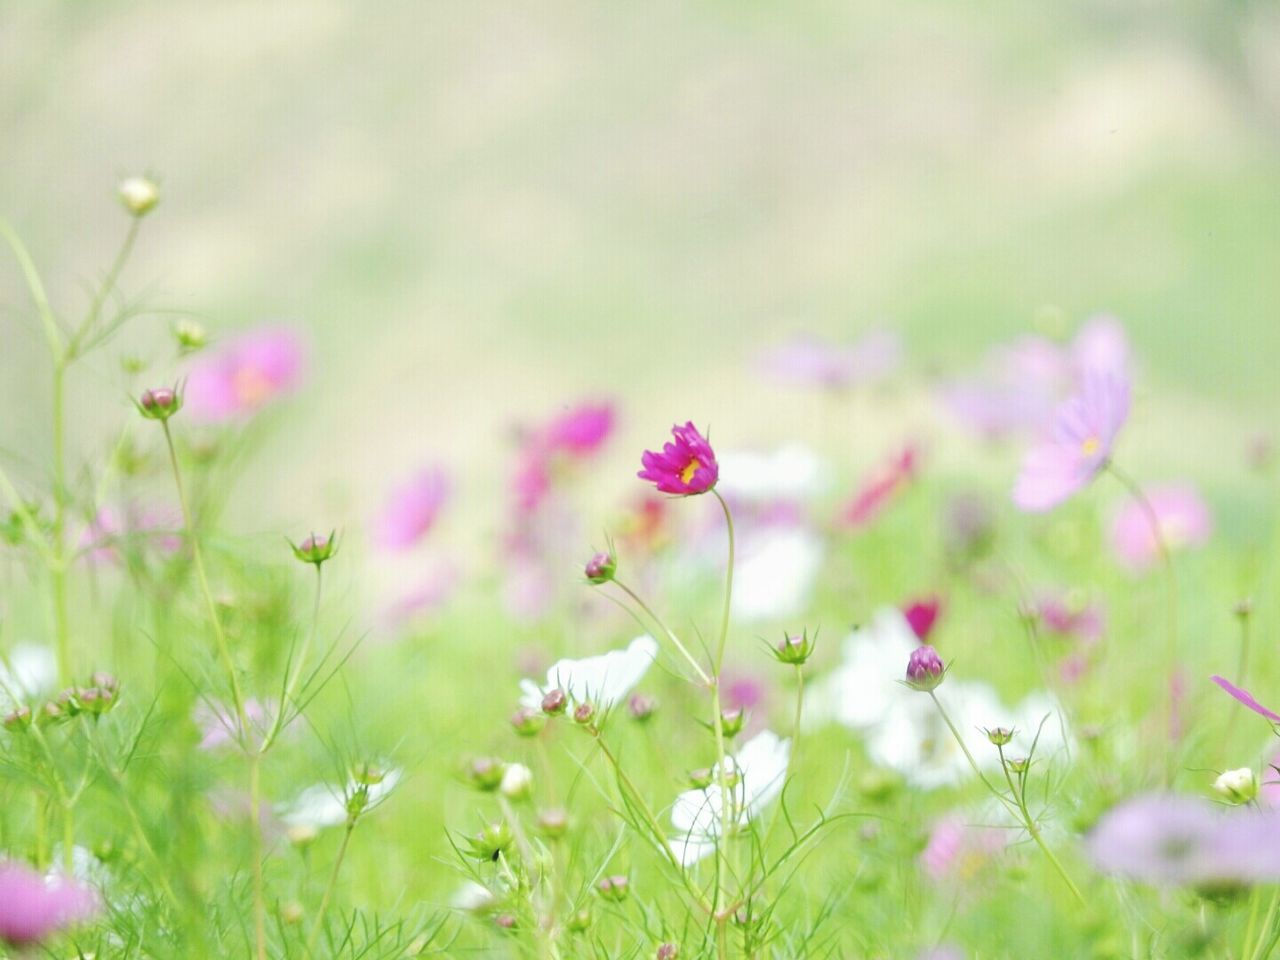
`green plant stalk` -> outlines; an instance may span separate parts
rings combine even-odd
[[[612,581],[639,605],[642,611],[647,614],[693,667],[700,681],[708,687],[711,683],[711,679],[702,667],[675,634],[643,600],[640,596],[621,580],[616,577]]]
[[[334,864],[312,927],[305,942],[304,952],[307,957],[313,957],[315,943],[323,926],[324,919],[331,901],[357,819],[349,816]]]
[[[1249,960],[1261,960],[1265,957],[1264,946],[1268,940],[1268,936],[1275,918],[1278,906],[1280,906],[1280,887],[1273,895],[1266,915],[1259,933],[1257,942],[1252,952],[1249,956]]]
[[[270,729],[264,737],[258,753],[265,756],[283,729],[285,714],[296,695],[306,662],[317,637],[323,581],[321,564],[315,564],[316,578],[310,629],[296,658],[289,678],[287,678],[282,702]]]
[[[32,724],[29,730],[33,738],[39,745],[46,761],[63,816],[63,834],[62,838],[63,854],[63,868],[68,877],[74,876],[74,807],[75,801],[68,792],[59,773],[52,751],[38,725]]]
[[[266,908],[263,840],[261,826],[261,769],[262,755],[260,751],[250,749],[249,754],[251,836],[253,865],[254,912],[255,945],[257,960],[266,960]]]
[[[718,864],[715,905],[715,920],[717,924],[717,950],[722,960],[727,957],[727,924],[729,917],[723,906],[726,899],[724,887],[730,871],[728,841],[732,800],[728,784],[727,759],[722,717],[721,678],[729,626],[735,561],[735,532],[730,508],[722,496],[713,488],[712,492],[720,504],[725,518],[728,542],[727,564],[720,632],[714,664],[711,687],[713,719],[721,800],[720,830],[716,850]]]

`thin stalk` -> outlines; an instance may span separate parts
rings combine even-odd
[[[84,338],[90,333],[98,318],[107,297],[115,287],[121,272],[130,255],[143,218],[135,216],[130,218],[130,225],[123,242],[101,285],[96,293],[84,320],[69,341],[66,351],[68,361],[75,359]]]
[[[644,601],[641,597],[626,584],[619,579],[615,577],[613,582],[630,597],[654,622],[692,666],[701,682],[705,685],[710,685],[711,680],[705,671],[676,635]]]
[[[1273,924],[1280,901],[1280,888],[1277,889],[1272,898],[1260,931],[1256,945],[1250,955],[1249,960],[1261,960],[1264,956],[1263,948],[1268,939],[1268,934]]]
[[[1017,806],[1010,800],[990,782],[982,772],[952,720],[933,690],[929,690],[928,693],[954,738],[960,747],[972,770],[992,795],[1002,802],[1008,810],[1016,816],[1020,815]]]
[[[70,629],[68,607],[65,532],[67,499],[65,460],[65,356],[55,356],[52,383],[52,440],[54,516],[52,534],[52,549],[56,562],[50,565],[57,662],[60,683],[68,686],[71,682]]]
[[[717,943],[720,957],[727,957],[727,912],[722,909],[725,899],[724,886],[730,872],[728,840],[732,802],[728,780],[727,759],[722,713],[721,680],[724,655],[727,644],[735,562],[735,532],[730,508],[722,496],[713,489],[713,493],[721,505],[726,523],[728,546],[724,598],[719,639],[714,663],[711,690],[714,732],[721,805],[720,828],[716,844],[717,876],[715,903],[715,919],[718,926]]]
[[[349,818],[345,829],[335,861],[314,922],[305,943],[304,952],[309,957],[314,955],[314,945],[323,926],[323,922],[334,893],[340,870],[343,863],[356,822],[356,818]]]
[[[261,826],[261,751],[250,750],[249,762],[250,768],[250,808],[253,867],[254,921],[256,953],[257,960],[266,960],[266,908],[263,840]]]
[[[1025,800],[1025,790],[1020,790],[1014,785],[1008,764],[1005,759],[1002,746],[998,747],[1001,764],[1006,780],[1015,799],[1021,819],[1029,834],[1080,904],[1087,907],[1087,902],[1057,857],[1043,840],[1040,831],[1028,809]],[[1025,782],[1021,776],[1019,782]]]
[[[797,756],[798,758],[805,687],[804,681],[803,664],[796,663],[797,688],[792,727],[792,741],[788,767],[788,776],[798,765]]]
[[[55,318],[38,271],[29,253],[20,238],[6,220],[0,218],[0,235],[6,239],[17,261],[40,318],[51,354],[56,363],[63,354],[62,334]]]
[[[275,719],[270,729],[264,738],[258,754],[265,755],[281,732],[285,722],[285,715],[296,694],[309,655],[317,637],[323,581],[322,576],[322,564],[315,564],[316,576],[311,625],[302,647],[295,658],[290,677],[286,681],[284,695]]]
[[[49,767],[50,774],[63,816],[63,832],[62,836],[63,868],[68,877],[74,876],[74,799],[69,795],[58,770],[52,751],[38,725],[34,724],[29,728],[34,740],[38,743]]]

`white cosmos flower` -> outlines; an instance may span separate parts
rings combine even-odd
[[[15,708],[23,699],[37,696],[53,688],[57,677],[56,657],[48,647],[28,642],[17,643],[6,655],[0,655],[0,706],[7,710]]]
[[[828,475],[822,460],[809,448],[800,444],[788,444],[771,453],[748,451],[728,451],[718,454],[719,474],[717,488],[724,496],[758,502],[777,500],[797,500],[806,499],[822,491],[825,486]]]
[[[312,827],[317,829],[346,823],[348,815],[347,801],[359,789],[367,789],[367,799],[363,812],[367,812],[384,801],[400,780],[400,770],[390,769],[380,782],[363,788],[353,779],[343,791],[330,784],[315,784],[303,790],[292,803],[277,806],[277,813],[285,824],[292,827]]]
[[[450,904],[453,908],[470,912],[485,910],[496,902],[496,898],[489,888],[473,880],[467,880],[458,889],[450,900]]]
[[[736,781],[729,788],[731,826],[744,827],[757,817],[761,810],[782,792],[790,755],[790,742],[766,729],[744,744],[733,757],[727,758],[728,768]],[[671,814],[672,824],[680,835],[670,842],[670,846],[684,868],[689,868],[714,851],[718,839],[722,834],[722,797],[718,765],[712,774],[713,782],[707,788],[684,791],[675,799]]]
[[[544,685],[529,679],[521,680],[521,705],[539,710],[544,696],[552,690],[560,689],[575,703],[589,702],[597,708],[603,709],[622,700],[637,685],[657,656],[658,645],[652,636],[642,635],[631,642],[627,648],[577,660],[562,659],[549,668]]]
[[[814,584],[822,566],[825,551],[823,541],[811,531],[800,525],[769,525],[745,538],[735,569],[735,588],[732,600],[733,616],[747,622],[792,617],[804,611],[808,606]]]
[[[899,771],[917,788],[932,789],[957,784],[973,775],[969,763],[931,698],[901,683],[910,653],[920,645],[900,611],[888,608],[878,612],[869,626],[853,631],[844,643],[844,662],[814,686],[812,724],[838,722],[863,734],[868,755],[874,763]],[[1057,701],[1046,693],[1031,694],[1013,709],[1004,705],[994,688],[984,682],[964,680],[951,676],[936,692],[977,764],[984,770],[999,771],[999,755],[984,731],[1001,726],[1015,731],[1014,740],[1003,749],[1007,759],[1028,757],[1039,730],[1034,756],[1041,760],[1060,752],[1068,742]]]

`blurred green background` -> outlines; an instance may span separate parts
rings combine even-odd
[[[1160,476],[1182,471],[1230,484],[1246,441],[1280,412],[1280,12],[1273,3],[865,4],[729,2],[695,4],[308,2],[4,3],[0,33],[0,210],[27,239],[60,307],[79,311],[127,225],[111,193],[118,176],[145,170],[161,177],[164,194],[123,281],[130,294],[205,317],[216,334],[279,318],[307,325],[316,340],[311,384],[252,471],[246,522],[350,524],[367,515],[391,477],[436,458],[464,476],[462,497],[479,504],[501,494],[511,425],[587,395],[619,397],[625,416],[607,475],[627,480],[638,450],[678,418],[712,424],[722,444],[769,443],[796,433],[865,465],[906,431],[930,438],[945,464],[953,427],[923,389],[935,371],[971,365],[991,342],[1048,319],[1066,332],[1094,310],[1112,310],[1128,324],[1141,364],[1139,420],[1126,445]],[[762,389],[752,359],[761,348],[801,329],[845,340],[876,326],[903,332],[913,371],[887,403],[834,415],[803,392]],[[7,390],[0,440],[40,464],[47,456],[44,348],[14,268],[0,268],[0,361]],[[130,409],[113,358],[103,356],[76,387],[74,439],[87,440]],[[122,348],[154,351],[160,316]]]

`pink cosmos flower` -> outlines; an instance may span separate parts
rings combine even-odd
[[[449,492],[448,477],[441,467],[429,467],[419,472],[393,491],[375,525],[374,538],[378,546],[391,551],[404,551],[415,545],[433,526]]]
[[[385,612],[385,619],[389,626],[400,627],[411,621],[438,611],[453,595],[461,579],[459,572],[453,564],[442,558],[437,558],[426,564],[426,572],[408,592],[398,598]]]
[[[641,479],[653,482],[660,492],[684,496],[705,493],[715,486],[720,472],[713,448],[690,421],[683,426],[672,426],[673,442],[665,443],[661,452],[645,451],[642,457],[643,470],[636,475]]]
[[[183,524],[180,513],[171,507],[160,510],[129,508],[123,516],[110,506],[103,506],[82,531],[78,547],[89,564],[119,563],[121,559],[120,546],[125,545],[152,546],[164,554],[175,554],[181,547],[181,531]]]
[[[1030,449],[1027,453],[1013,491],[1013,500],[1018,507],[1029,512],[1043,512],[1061,503],[1087,485],[1108,460],[1116,437],[1128,414],[1130,393],[1128,382],[1109,376],[1088,376],[1079,393],[1066,401],[1056,412],[1052,435]]]
[[[1213,675],[1210,679],[1237,701],[1246,707],[1274,724],[1280,724],[1280,715],[1259,703],[1249,692],[1234,685],[1221,676]]]
[[[843,511],[842,520],[845,525],[857,529],[864,528],[876,519],[914,477],[917,469],[917,453],[914,446],[908,446],[889,461],[872,472]]]
[[[598,451],[612,432],[616,420],[614,406],[609,403],[586,403],[571,409],[552,420],[543,431],[542,440],[552,452],[563,453],[577,457],[589,456]]]
[[[1183,485],[1150,488],[1145,495],[1155,516],[1161,539],[1169,550],[1203,545],[1211,536],[1213,524],[1208,506],[1192,487]],[[1148,515],[1141,503],[1129,498],[1114,519],[1110,533],[1111,546],[1120,564],[1132,572],[1140,572],[1153,566],[1159,560],[1159,546]]]
[[[202,702],[195,707],[194,719],[203,737],[198,745],[201,750],[212,750],[235,742],[238,733],[239,723],[234,707],[210,702]],[[246,719],[252,728],[250,740],[259,739],[266,731],[271,719],[269,708],[256,699],[250,698],[244,702]]]
[[[295,388],[301,378],[305,351],[300,335],[287,328],[269,328],[246,334],[228,342],[217,353],[200,357],[190,369],[184,394],[185,408],[194,417],[207,422],[220,422],[251,415],[274,398]]]
[[[921,865],[930,878],[938,882],[946,880],[965,882],[970,881],[1006,847],[1006,838],[1003,831],[995,827],[973,825],[961,814],[949,814],[935,823],[924,851],[920,855]]]
[[[844,389],[857,384],[881,381],[894,372],[901,363],[902,347],[901,338],[891,331],[872,331],[853,344],[844,344],[827,341],[808,335],[801,335],[769,351],[762,359],[762,366],[777,379],[803,386],[813,386],[831,389]]]
[[[925,643],[936,622],[941,610],[941,599],[935,596],[931,596],[910,603],[903,608],[903,616],[920,642]]]
[[[78,883],[61,877],[48,879],[26,866],[11,862],[0,864],[0,941],[15,947],[34,945],[63,927],[89,920],[99,909],[99,898],[93,890]]]
[[[1036,601],[1031,613],[1037,618],[1044,629],[1053,634],[1090,642],[1100,639],[1105,631],[1106,621],[1105,612],[1099,604],[1086,602],[1083,597],[1074,595],[1072,591],[1045,593]]]

